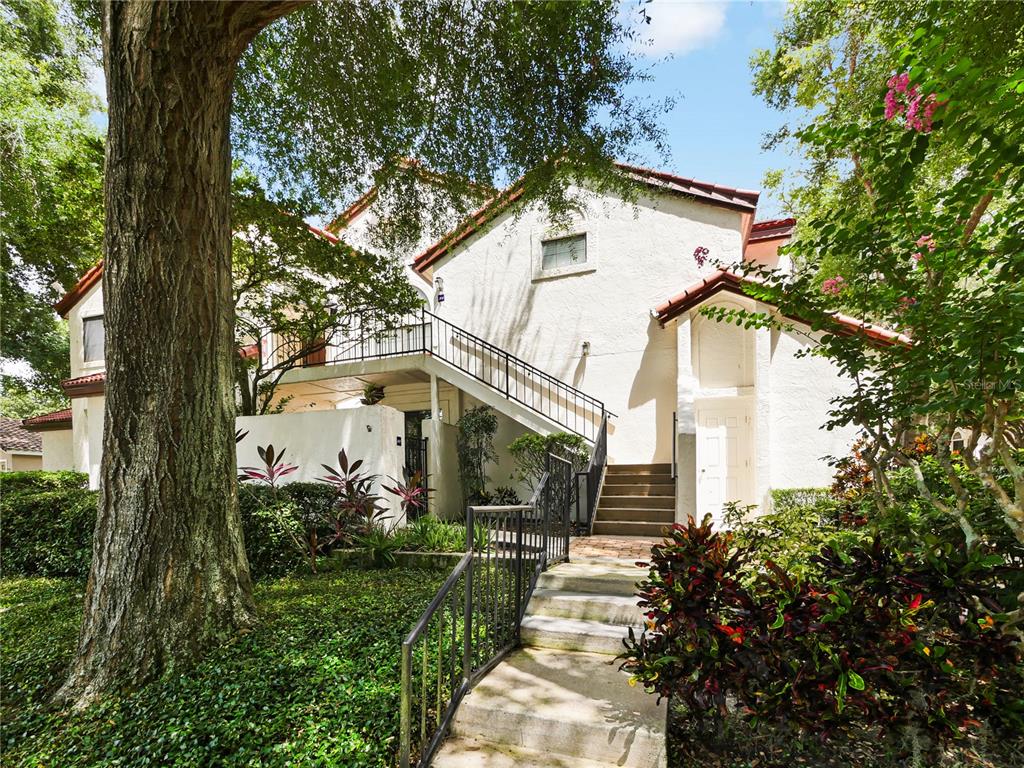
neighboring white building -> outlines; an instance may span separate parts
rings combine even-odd
[[[814,342],[814,333],[794,320],[794,330],[745,329],[702,316],[700,308],[716,304],[773,314],[777,310],[743,294],[743,278],[716,267],[748,259],[775,266],[794,221],[754,222],[758,194],[622,164],[618,170],[640,186],[635,201],[577,190],[586,200],[584,211],[561,230],[552,230],[544,210],[534,204],[515,214],[502,202],[485,206],[472,217],[473,222],[409,259],[409,280],[424,296],[426,309],[397,332],[360,347],[332,346],[323,363],[290,371],[281,388],[289,412],[350,411],[349,419],[366,419],[356,400],[367,382],[385,386],[384,406],[404,414],[405,426],[386,418],[387,445],[427,436],[432,486],[439,489],[442,514],[460,515],[453,427],[466,409],[483,402],[499,412],[499,465],[490,472],[492,485],[515,485],[506,445],[523,431],[575,431],[593,444],[607,414],[607,457],[618,478],[644,472],[669,489],[656,506],[675,510],[668,518],[720,513],[724,501],[765,506],[771,489],[828,485],[832,473],[825,457],[845,454],[854,436],[851,430],[824,431],[830,400],[849,386],[825,359],[799,354]],[[98,477],[103,413],[101,266],[95,268],[58,305],[71,330],[72,378],[64,386],[72,399],[74,467]],[[643,506],[618,479],[606,490],[603,532],[655,534],[666,520],[664,513],[644,518]],[[377,201],[369,192],[327,229],[355,247],[367,247]],[[307,454],[337,454],[336,429],[311,436],[296,422],[282,433],[282,445],[302,443]],[[871,334],[884,344],[895,336],[844,318],[839,331]],[[616,503],[619,492],[636,503]],[[613,515],[634,506],[618,523]]]

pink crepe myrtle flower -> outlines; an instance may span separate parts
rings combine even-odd
[[[923,254],[920,252],[916,252],[912,254],[912,258],[915,263],[919,263],[923,258]]]
[[[888,81],[887,84],[890,90],[900,93],[904,93],[907,91],[909,84],[909,73],[905,72],[893,75]]]
[[[693,256],[695,261],[699,267],[703,267],[707,260],[709,249],[699,245],[694,251]]]
[[[926,133],[931,131],[934,113],[944,102],[939,102],[934,92],[925,97],[920,94],[916,86],[910,84],[909,73],[899,73],[891,77],[887,82],[888,90],[884,98],[885,112],[885,119],[889,121],[905,115],[905,129]]]
[[[934,252],[936,248],[936,244],[934,241],[932,234],[922,235],[915,243],[919,247],[927,247],[930,252]]]
[[[844,278],[838,275],[837,276],[824,280],[821,287],[822,292],[831,295],[838,295],[843,289],[845,282]]]

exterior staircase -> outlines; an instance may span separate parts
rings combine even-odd
[[[633,592],[643,571],[624,561],[595,559],[562,564],[541,574],[521,627],[523,647],[506,657],[462,700],[452,725],[451,735],[432,762],[436,768],[642,768],[665,766],[665,709],[656,705],[656,698],[639,687],[630,687],[615,658],[623,649],[628,626],[639,627],[643,619]]]
[[[663,528],[673,523],[675,514],[675,481],[672,477],[670,463],[658,464],[609,464],[606,468],[605,478],[596,510],[593,533],[599,535],[639,536],[657,538],[662,536]]]

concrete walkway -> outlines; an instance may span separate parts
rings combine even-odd
[[[541,575],[522,626],[523,647],[506,658],[471,691],[459,706],[450,737],[433,761],[436,768],[610,768],[616,766],[635,768],[657,768],[665,765],[665,706],[655,706],[656,698],[637,687],[630,687],[614,656],[621,652],[628,626],[639,627],[643,619],[634,596],[635,582],[645,574],[629,560],[589,557],[558,566]]]

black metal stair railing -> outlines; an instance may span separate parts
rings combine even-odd
[[[606,414],[601,423],[593,447],[587,468],[578,474],[577,479],[582,485],[582,489],[577,487],[577,519],[588,534],[592,531],[598,500],[607,462],[607,442],[608,422]],[[580,501],[585,501],[585,506],[582,512],[586,515],[580,514]]]
[[[528,505],[467,508],[467,551],[402,644],[399,759],[400,768],[427,768],[443,740],[461,701],[470,688],[520,643],[520,625],[540,574],[550,565],[568,560],[569,550],[571,485],[574,479],[571,463],[550,454],[548,468]]]
[[[362,361],[415,354],[425,354],[438,358],[501,394],[505,398],[539,414],[590,441],[594,441],[606,411],[603,403],[501,348],[455,325],[427,310],[423,309],[398,321],[369,319],[348,326],[346,333],[338,334],[328,343],[322,364]]]

